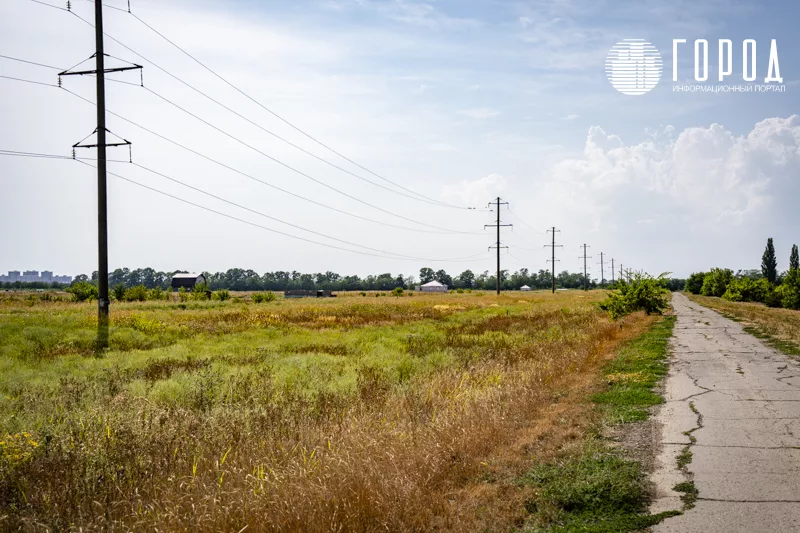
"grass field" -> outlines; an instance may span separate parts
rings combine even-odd
[[[112,307],[111,350],[101,358],[93,354],[97,307],[91,304],[40,301],[20,294],[0,300],[0,529],[110,529],[220,531],[261,530],[348,531],[411,530],[500,531],[524,527],[537,500],[544,497],[535,485],[518,481],[533,465],[550,463],[570,442],[582,442],[599,416],[586,398],[608,386],[601,370],[624,342],[641,334],[658,319],[637,314],[613,323],[595,305],[605,292],[461,294],[369,297],[356,295],[324,300],[282,300],[255,305],[249,301],[118,303]],[[619,416],[636,412],[633,406]]]
[[[777,349],[791,355],[800,355],[800,311],[780,308],[771,308],[759,303],[731,302],[720,298],[686,294],[690,299],[702,305],[715,310],[727,317],[743,323],[746,331],[758,337],[763,339]]]

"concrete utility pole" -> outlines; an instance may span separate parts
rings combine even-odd
[[[563,245],[555,245],[555,234],[561,231],[556,229],[556,227],[551,227],[553,228],[546,231],[548,232],[552,232],[552,244],[548,245],[545,245],[545,247],[551,247],[552,255],[552,259],[547,261],[551,263],[552,270],[551,275],[552,289],[552,293],[554,293],[556,288],[555,267],[555,262],[557,261],[555,258],[555,247],[563,247]]]
[[[502,202],[500,197],[497,197],[495,201],[488,204],[490,206],[495,204],[497,212],[496,224],[486,225],[483,227],[496,227],[497,242],[495,246],[490,246],[489,249],[496,248],[497,252],[497,263],[496,286],[497,295],[499,295],[501,291],[501,282],[500,275],[501,277],[500,248],[509,248],[506,246],[501,246],[500,233],[500,227],[512,227],[512,224],[501,224],[500,213],[500,205],[508,205],[508,202]]]
[[[588,246],[587,244],[583,244],[583,256],[578,256],[584,260],[584,290],[588,292],[587,264],[586,260],[592,256],[586,256],[586,250]]]
[[[614,259],[613,257],[611,261],[612,265],[611,271],[612,275],[612,286],[615,282],[614,275],[615,275],[614,268]]]
[[[97,148],[98,232],[98,326],[97,349],[101,351],[108,347],[108,335],[110,304],[108,281],[108,241],[107,218],[107,164],[106,147],[111,146],[131,146],[130,142],[123,139],[124,142],[108,144],[106,142],[105,92],[105,73],[141,69],[143,67],[135,64],[131,66],[106,69],[105,63],[102,2],[98,0],[95,3],[95,36],[96,50],[94,55],[95,63],[95,70],[83,71],[66,71],[59,73],[59,86],[60,76],[79,75],[96,75],[96,93],[97,127],[95,131],[98,143],[85,145],[80,142],[73,145],[73,157],[75,148]]]
[[[600,284],[602,288],[604,285],[604,254],[605,253],[601,252],[600,257],[601,257],[601,261],[599,263],[601,267],[601,279]]]
[[[98,324],[99,328],[98,343],[98,348],[103,349],[108,348],[108,330],[110,303],[108,288],[107,200],[107,180],[106,141],[104,66],[104,53],[102,1],[96,0],[95,4],[96,76],[97,126],[98,162],[97,170],[98,204],[98,287],[99,291],[98,300]]]

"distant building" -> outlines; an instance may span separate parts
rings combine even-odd
[[[417,287],[417,290],[423,292],[435,292],[446,293],[448,290],[448,286],[443,284],[438,281],[434,280]]]
[[[531,287],[527,286],[528,285],[524,285],[519,289],[522,291],[530,291],[532,290]]]
[[[172,276],[171,287],[174,290],[178,290],[181,288],[188,290],[194,289],[195,285],[206,283],[206,279],[202,274],[194,273],[177,273]]]
[[[68,284],[72,282],[72,276],[54,276],[52,271],[42,271],[40,276],[40,271],[30,270],[25,272],[15,271],[9,271],[7,275],[0,275],[0,282],[7,283],[23,282],[28,283],[34,282],[51,283],[56,282],[64,284]]]

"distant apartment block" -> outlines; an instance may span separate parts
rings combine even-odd
[[[72,276],[62,275],[56,275],[51,271],[41,271],[30,270],[28,271],[9,271],[7,275],[0,275],[0,282],[10,283],[17,282],[38,282],[51,283],[56,282],[64,284],[68,284],[72,282]]]

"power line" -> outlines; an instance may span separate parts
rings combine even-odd
[[[319,140],[259,102],[195,57],[165,36],[134,13],[130,13],[133,17],[168,43],[239,93],[278,119],[314,142],[345,160],[380,179],[392,184],[401,189],[444,206],[462,209],[471,209],[471,208],[451,205],[437,200],[432,200],[381,175],[360,164]],[[120,45],[125,46],[120,43],[115,39]],[[139,55],[145,60],[144,56]]]
[[[418,259],[408,259],[400,257],[394,257],[373,253],[350,249],[301,237],[260,225],[244,219],[207,207],[138,182],[125,177],[112,171],[107,173],[111,175],[130,183],[184,203],[210,212],[242,223],[291,238],[326,247],[363,255],[390,259],[413,260],[420,260]],[[473,256],[457,259],[436,260],[424,259],[428,261],[455,262],[468,261],[472,258],[484,255],[485,252]],[[97,168],[92,165],[83,161],[78,162],[93,168]]]
[[[520,222],[529,229],[533,232],[537,234],[541,234],[546,233],[539,230],[538,230],[530,225],[524,220],[513,212],[509,206],[508,211],[512,216],[513,216]]]
[[[455,258],[435,259],[404,255],[366,246],[334,237],[288,222],[234,202],[186,183],[140,164],[121,160],[107,160],[107,162],[113,162],[129,164],[210,197],[228,204],[286,225],[326,238],[379,253],[385,255],[368,254],[389,259],[397,259],[436,262],[460,262],[484,255],[486,252]],[[75,160],[96,169],[96,166],[84,162],[87,160],[98,161],[93,158],[73,158],[65,155],[17,151],[0,149],[0,156],[10,156],[65,160]],[[192,202],[140,183],[113,172],[107,173],[139,186],[201,208],[230,218],[239,219]],[[325,246],[330,246],[325,243],[306,239],[268,228],[255,225],[258,227],[290,237]],[[361,253],[357,251],[336,247],[338,249]]]
[[[233,110],[207,94],[141,54],[107,33],[105,35],[124,48],[138,56],[166,74],[213,102],[272,136],[305,153],[337,169],[368,183],[399,195],[439,206],[470,210],[475,208],[456,206],[437,200],[426,197],[381,176],[345,157],[349,161],[375,176],[419,197],[412,197],[381,185],[347,170],[303,148],[258,124],[241,114]],[[152,28],[150,28],[182,52],[187,55],[224,81],[255,102],[254,100],[197,60]],[[282,118],[268,110],[274,115],[316,142],[329,149],[341,157],[342,155],[323,144]],[[70,11],[78,19],[91,26],[92,24],[75,13]],[[149,27],[146,23],[134,15],[140,22]]]
[[[397,256],[401,258],[424,261],[430,261],[435,262],[448,261],[448,259],[431,259],[405,255],[374,248],[338,238],[297,225],[236,203],[204,190],[137,163],[133,163],[133,165],[153,174],[210,197],[228,204],[280,223],[288,225],[294,228],[349,245],[354,246],[389,255]]]
[[[108,113],[159,138],[242,176],[289,195],[316,205],[348,216],[372,223],[403,230],[434,234],[449,234],[484,235],[479,232],[462,232],[441,228],[443,231],[434,231],[397,225],[369,218],[325,204],[292,192],[277,186],[234,168],[211,157],[171,139],[133,121],[111,110],[107,110]],[[61,87],[64,91],[90,104],[95,105],[92,101],[68,89]],[[11,78],[20,81],[55,87],[57,86],[23,79]]]
[[[4,55],[0,55],[0,58],[2,58],[10,60],[29,64],[42,67],[47,68],[63,71],[64,69],[57,67],[40,63],[22,59]]]

